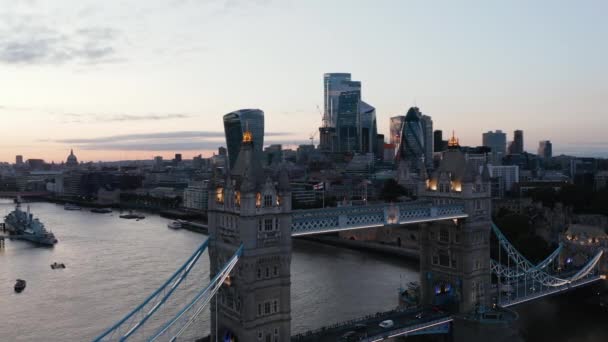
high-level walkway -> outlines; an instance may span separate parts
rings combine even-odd
[[[319,209],[292,211],[292,236],[300,236],[369,228],[381,227],[389,225],[401,225],[464,218],[468,217],[462,204],[433,205],[430,201],[415,201],[413,202],[380,204],[364,206],[335,207]]]

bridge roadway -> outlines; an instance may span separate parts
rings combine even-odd
[[[374,314],[363,318],[357,319],[312,331],[296,335],[291,338],[291,342],[338,341],[380,341],[386,338],[407,335],[413,335],[423,330],[436,328],[444,333],[452,320],[450,314],[429,308],[425,309],[414,308],[416,309],[398,310]],[[388,328],[383,328],[378,325],[385,320],[392,320],[395,326]],[[354,332],[350,339],[341,338],[351,331]]]
[[[578,280],[566,285],[555,287],[539,286],[539,284],[529,279],[526,281],[520,280],[510,296],[508,294],[504,293],[500,295],[500,306],[505,307],[510,307],[530,301],[545,297],[559,294],[584,286],[591,284],[606,278],[600,275],[593,275]],[[498,293],[494,292],[495,298],[498,298]]]

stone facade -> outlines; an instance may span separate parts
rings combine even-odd
[[[445,152],[440,166],[420,188],[418,192],[421,198],[431,200],[434,204],[463,203],[469,218],[435,222],[423,225],[420,234],[420,256],[422,303],[426,305],[442,305],[451,310],[466,313],[474,311],[478,306],[489,306],[491,300],[490,291],[490,247],[491,213],[490,179],[486,166],[481,174],[465,160],[464,154],[453,144],[450,149]]]
[[[208,225],[210,238],[209,251],[211,267],[211,279],[242,244],[244,248],[243,253],[229,279],[222,287],[211,303],[211,341],[231,339],[241,342],[256,341],[272,342],[289,341],[291,336],[290,275],[291,253],[291,195],[286,173],[282,173],[277,183],[270,178],[264,178],[261,168],[254,157],[251,140],[244,139],[240,154],[234,168],[223,182],[213,181],[209,187]]]

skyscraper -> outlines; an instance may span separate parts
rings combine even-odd
[[[434,144],[433,127],[433,122],[430,116],[426,115],[422,115],[421,121],[423,128],[425,145],[424,148],[424,158],[426,167],[430,170],[433,166],[433,148]]]
[[[539,142],[538,153],[538,157],[541,158],[546,159],[550,159],[552,156],[552,143],[548,140],[544,140],[546,141],[541,141]]]
[[[253,134],[253,152],[260,161],[263,156],[264,120],[264,111],[257,109],[243,109],[226,114],[223,118],[226,141],[228,151],[229,165],[232,170],[238,157],[241,145],[241,141],[244,133],[247,129]]]
[[[17,155],[16,158],[16,165],[23,165],[23,156],[21,155]]]
[[[389,143],[395,145],[395,150],[398,151],[401,143],[401,138],[403,131],[403,127],[405,123],[405,115],[399,115],[390,118],[389,129],[390,132]]]
[[[433,123],[431,117],[426,115],[422,115],[418,107],[411,107],[408,111],[405,117],[398,149],[398,157],[408,162],[410,166],[414,169],[418,168],[420,164],[419,161],[423,161],[427,168],[432,168],[433,142]]]
[[[442,152],[448,149],[448,140],[444,140],[443,138],[443,134],[442,130],[435,130],[433,134],[433,148],[434,152]]]
[[[323,151],[361,153],[372,153],[378,149],[376,138],[377,126],[375,108],[361,100],[361,82],[351,80],[351,75],[347,73],[329,73],[324,75],[324,110],[322,127],[319,128],[320,138],[320,144],[319,148]]]
[[[509,146],[509,154],[521,154],[524,152],[524,148],[523,131],[521,130],[515,130],[514,132],[514,136],[513,140]]]
[[[339,105],[339,96],[344,91],[353,90],[352,87],[358,84],[360,89],[360,82],[351,82],[351,73],[326,73],[324,76],[324,110],[323,127],[336,127],[337,121],[337,112]]]
[[[418,166],[418,161],[424,158],[426,149],[425,148],[425,130],[423,126],[421,113],[417,107],[411,107],[406,114],[399,149],[399,157],[406,161],[410,162],[410,165],[414,166]]]
[[[506,153],[506,134],[500,130],[496,130],[495,132],[489,131],[482,134],[482,145],[491,148],[492,163],[495,165],[501,165],[502,159]]]
[[[376,112],[374,107],[370,105],[363,101],[360,101],[360,112],[361,134],[361,153],[377,153],[378,145],[377,135],[377,131]]]

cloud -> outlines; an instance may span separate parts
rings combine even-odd
[[[116,151],[181,151],[204,150],[214,149],[225,144],[224,137],[224,132],[218,131],[178,131],[172,132],[133,134],[120,135],[90,138],[80,138],[55,140],[52,142],[73,145],[78,149],[87,150]],[[280,132],[268,132],[264,135],[269,137],[288,136],[292,133]],[[267,144],[282,143],[279,141],[267,142]],[[287,143],[291,144],[292,140]]]
[[[64,118],[64,123],[75,123],[98,122],[115,122],[138,121],[156,121],[160,120],[183,119],[191,118],[196,116],[189,114],[145,114],[141,115],[129,114],[91,114],[69,113],[60,113]]]
[[[224,138],[224,132],[192,131],[183,131],[181,132],[153,133],[120,135],[94,138],[84,138],[56,140],[56,142],[71,144],[86,144],[99,143],[114,142],[138,140],[147,140],[170,139],[206,138]]]
[[[107,63],[120,61],[120,58],[115,57],[117,41],[120,31],[107,27],[83,27],[75,29],[61,31],[43,23],[45,18],[15,13],[2,14],[0,26],[0,63],[15,64],[61,64],[69,62],[79,62],[88,64]]]

